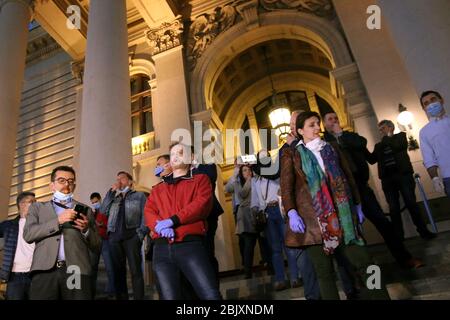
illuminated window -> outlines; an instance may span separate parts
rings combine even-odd
[[[132,137],[134,137],[148,133],[154,131],[153,123],[152,110],[151,91],[150,86],[148,82],[150,80],[148,76],[140,74],[131,77],[130,86],[131,91],[131,95]]]

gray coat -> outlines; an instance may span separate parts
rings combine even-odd
[[[32,262],[31,271],[43,271],[53,269],[57,260],[61,232],[64,236],[64,245],[66,262],[67,266],[74,265],[79,266],[82,275],[91,275],[91,266],[89,256],[89,248],[97,253],[100,249],[100,238],[97,231],[92,211],[89,209],[88,214],[89,224],[87,237],[83,236],[79,230],[74,228],[60,228],[58,217],[54,209],[52,202],[36,202],[30,206],[24,229],[23,237],[26,242],[31,243],[35,242],[35,249]],[[74,205],[78,204],[85,205],[73,200]]]
[[[254,220],[251,211],[250,207],[251,201],[251,187],[252,183],[251,180],[247,180],[243,187],[237,178],[233,183],[227,184],[226,191],[230,193],[234,192],[234,193],[238,198],[240,203],[239,208],[236,215],[236,234],[247,233],[257,233],[254,226]]]

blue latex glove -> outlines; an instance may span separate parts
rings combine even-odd
[[[289,221],[289,225],[291,229],[294,233],[304,233],[306,228],[304,223],[302,219],[299,215],[297,211],[295,209],[291,209],[288,213]]]
[[[157,223],[155,227],[155,231],[159,234],[160,234],[162,229],[164,229],[169,228],[173,226],[173,221],[170,219],[166,219],[161,221],[157,220]]]
[[[167,238],[171,240],[173,240],[175,236],[174,230],[171,228],[164,228],[166,229],[162,229],[160,235],[163,237]]]
[[[361,204],[359,204],[355,206],[359,224],[364,224],[362,223],[366,220],[365,219],[364,213],[363,213]]]

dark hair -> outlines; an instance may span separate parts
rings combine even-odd
[[[19,209],[20,209],[19,207],[19,203],[25,198],[29,196],[35,197],[35,193],[31,192],[22,192],[17,196],[16,200],[16,204],[18,208]]]
[[[307,119],[314,117],[318,118],[318,119],[320,123],[321,119],[320,115],[316,112],[311,111],[307,111],[298,115],[296,121],[296,133],[298,129],[303,129],[304,127],[304,125]]]
[[[72,167],[68,166],[58,166],[52,170],[51,177],[51,181],[54,181],[56,177],[56,173],[59,171],[69,172],[73,174],[74,176],[74,178],[76,178],[76,174],[74,169]]]
[[[253,175],[253,170],[251,165],[243,165],[239,167],[239,171],[238,175],[239,181],[241,185],[241,186],[245,186],[244,185],[246,181],[244,177],[243,176],[243,169],[244,167],[248,167],[252,173],[252,177]]]
[[[187,148],[190,148],[191,154],[194,154],[194,146],[192,145],[187,145],[183,143],[179,142],[176,142],[172,143],[169,147],[169,151],[170,153],[171,149],[177,145],[179,145],[183,146]],[[170,160],[170,155],[169,158]]]
[[[383,120],[378,123],[378,127],[385,125],[386,125],[392,128],[396,128],[395,127],[394,123],[390,120]]]
[[[168,154],[165,154],[158,156],[157,160],[158,162],[161,158],[165,158],[163,159],[170,161],[170,155]]]
[[[95,198],[101,199],[101,197],[99,193],[97,192],[95,192],[90,195],[90,199],[91,201],[94,197]]]
[[[121,171],[117,173],[117,177],[118,176],[122,174],[126,175],[129,180],[133,181],[133,177],[128,172],[124,171]]]
[[[430,94],[434,94],[435,95],[440,99],[442,100],[442,97],[440,93],[436,91],[431,90],[425,91],[421,94],[420,100],[420,104],[421,103],[423,109],[424,106],[422,101],[424,97]]]

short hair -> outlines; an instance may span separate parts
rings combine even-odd
[[[129,180],[133,181],[133,179],[132,175],[125,171],[121,171],[117,173],[117,177],[118,176],[122,174],[126,175]]]
[[[35,197],[35,193],[31,192],[23,192],[19,193],[19,194],[16,199],[16,204],[18,208],[19,209],[20,209],[19,207],[19,203],[25,198],[29,196]]]
[[[90,200],[93,200],[91,199],[96,198],[101,199],[101,197],[99,193],[97,192],[93,192],[90,196]]]
[[[158,161],[162,158],[164,158],[166,160],[170,161],[170,155],[168,154],[164,154],[159,156],[158,157],[156,161]]]
[[[74,169],[72,167],[68,166],[58,166],[52,170],[51,177],[51,181],[54,181],[56,177],[56,173],[59,171],[69,172],[73,174],[74,176],[74,178],[76,178],[76,174]]]
[[[319,119],[319,123],[321,120],[321,119],[320,115],[316,112],[311,111],[307,111],[298,115],[296,121],[296,131],[299,129],[303,129],[304,127],[305,121],[310,118],[315,117]]]
[[[428,91],[424,91],[421,95],[420,98],[420,102],[422,106],[423,109],[424,106],[422,101],[424,97],[430,94],[434,94],[435,95],[440,99],[442,100],[442,97],[440,93],[436,91],[430,90],[426,90]]]
[[[170,153],[171,149],[177,145],[181,145],[182,146],[190,149],[192,155],[193,153],[194,155],[194,146],[192,145],[187,145],[183,143],[179,142],[176,142],[172,143],[169,147],[169,151]],[[170,155],[169,158],[170,160]]]
[[[394,123],[390,120],[383,120],[378,123],[378,127],[380,127],[384,125],[386,125],[392,128],[396,128],[395,127]]]

